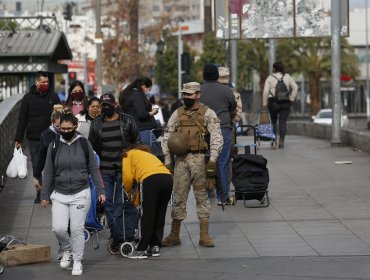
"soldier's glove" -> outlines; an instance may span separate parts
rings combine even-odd
[[[214,178],[216,175],[216,162],[212,161],[208,161],[207,165],[206,166],[206,172],[207,178]]]
[[[172,175],[174,174],[174,170],[172,164],[167,164],[165,165],[168,170],[169,170]]]
[[[215,177],[207,177],[206,182],[206,189],[212,191],[216,186],[216,182]]]

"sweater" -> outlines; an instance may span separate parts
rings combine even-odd
[[[41,134],[49,127],[51,120],[50,120],[54,105],[60,103],[59,97],[55,93],[49,92],[42,95],[34,84],[31,88],[29,93],[25,94],[21,102],[21,106],[19,116],[17,129],[16,134],[15,141],[19,142],[23,142],[24,134],[26,134],[26,138],[30,140],[36,141],[40,140]]]
[[[275,96],[275,89],[279,79],[280,80],[283,76],[283,81],[291,92],[290,97],[289,97],[291,102],[294,102],[298,92],[298,86],[292,77],[288,74],[284,74],[284,75],[280,72],[276,73],[274,73],[273,76],[271,75],[266,79],[263,92],[263,101],[262,105],[266,107],[268,103],[268,98],[271,98]]]
[[[201,93],[200,102],[208,106],[208,107],[216,112],[217,116],[220,120],[220,124],[221,128],[232,128],[231,114],[236,108],[236,102],[233,94],[233,90],[229,87],[225,85],[221,84],[216,81],[205,81],[205,83],[201,85]]]
[[[71,142],[67,142],[62,138],[60,138],[59,148],[55,156],[55,163],[52,162],[52,155],[53,143],[49,144],[46,160],[43,176],[43,184],[41,192],[41,200],[49,200],[50,191],[53,187],[55,181],[55,191],[65,195],[72,195],[80,192],[85,189],[89,188],[89,176],[90,174],[96,186],[97,192],[100,194],[104,194],[103,184],[95,155],[90,143],[88,143],[89,151],[89,161],[87,162],[82,146],[79,139],[83,136],[76,134],[75,138]]]
[[[132,190],[133,186],[133,182],[141,183],[148,177],[155,174],[171,174],[169,170],[165,166],[157,157],[150,153],[140,150],[134,149],[127,152],[127,157],[122,158],[122,175],[123,185],[126,192],[130,194]]]

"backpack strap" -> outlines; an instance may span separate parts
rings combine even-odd
[[[86,138],[82,137],[80,137],[80,143],[83,151],[85,155],[86,164],[88,167],[89,161],[89,152],[88,141]],[[58,151],[60,143],[60,137],[53,142],[53,146],[51,152],[52,163],[55,170],[55,163],[56,155]]]

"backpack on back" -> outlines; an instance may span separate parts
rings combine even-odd
[[[287,86],[284,82],[283,80],[284,76],[280,79],[279,80],[276,76],[272,75],[277,81],[277,83],[275,89],[275,102],[281,103],[290,101],[290,97],[289,99],[290,94],[289,90]]]

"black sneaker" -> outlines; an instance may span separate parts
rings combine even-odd
[[[146,251],[139,251],[135,250],[129,254],[128,255],[127,257],[131,259],[146,259],[147,257]]]
[[[41,202],[40,197],[40,193],[38,190],[36,196],[34,200],[34,204],[39,204]]]
[[[159,257],[160,255],[160,250],[159,246],[151,246],[147,251],[147,253],[146,251],[147,256],[155,257]]]

